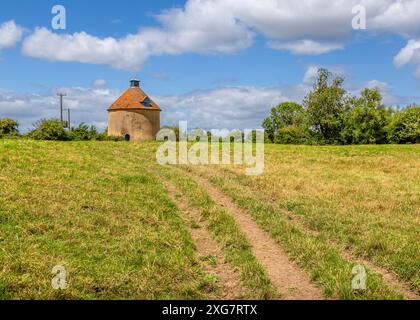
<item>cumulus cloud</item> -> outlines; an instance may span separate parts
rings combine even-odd
[[[56,34],[44,28],[39,28],[24,41],[23,52],[28,56],[55,61],[76,61],[86,63],[106,64],[118,69],[140,69],[149,56],[167,54],[172,55],[190,52],[212,54],[230,54],[249,47],[257,34],[263,36],[270,47],[280,50],[286,50],[296,54],[317,55],[341,49],[356,31],[352,29],[351,22],[353,18],[352,8],[357,5],[366,7],[368,31],[397,33],[409,36],[420,35],[419,0],[403,0],[396,2],[392,0],[313,0],[301,1],[267,0],[188,0],[183,7],[165,10],[156,16],[159,25],[155,27],[141,28],[138,32],[119,39],[110,37],[101,38],[82,32],[71,34]]]
[[[4,22],[4,23],[0,25],[0,51],[1,49],[14,47],[21,39],[23,34],[24,29],[20,26],[15,23],[16,22],[12,20],[10,21]]]
[[[142,39],[150,45],[151,51],[155,54],[178,54],[186,52],[211,53],[222,53],[229,54],[245,48],[251,45],[254,34],[229,8],[223,0],[188,0],[183,8],[177,8],[166,10],[157,16],[157,20],[161,23],[161,28],[151,28],[140,30],[139,34]]]
[[[85,63],[100,64],[105,64],[120,69],[139,68],[148,57],[149,53],[147,46],[143,41],[139,40],[137,35],[129,35],[122,39],[115,39],[111,37],[102,39],[83,32],[70,35],[66,34],[56,34],[45,28],[37,28],[34,33],[25,39],[23,44],[22,51],[25,55],[52,61],[63,61],[67,62],[74,61]]]
[[[160,28],[143,28],[136,34],[130,34],[123,38],[117,39],[111,37],[105,38],[99,38],[83,32],[71,34],[57,34],[44,28],[37,28],[34,33],[24,40],[22,52],[27,56],[54,61],[75,61],[85,63],[102,64],[109,65],[117,69],[136,70],[140,69],[149,56],[166,54],[175,55],[188,52],[203,53],[216,53],[229,54],[248,47],[252,42],[254,33],[235,18],[231,13],[224,10],[219,1],[197,0],[187,1],[184,9],[173,9],[165,11],[156,17],[161,24]]]
[[[393,33],[397,32],[409,36],[416,36],[420,35],[420,23],[419,19],[420,15],[420,2],[417,0],[400,0],[398,1],[381,1],[384,2],[379,8],[379,13],[370,19],[370,26],[377,30],[386,30]],[[380,0],[377,5],[381,5]]]
[[[228,87],[209,90],[192,92],[184,95],[174,96],[157,96],[155,99],[165,111],[162,115],[162,122],[169,124],[176,124],[180,120],[187,120],[191,128],[198,127],[205,129],[228,128],[226,129],[243,128],[257,128],[261,126],[262,121],[267,115],[271,107],[287,99],[281,88],[241,87]]]

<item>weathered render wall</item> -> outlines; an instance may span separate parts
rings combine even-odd
[[[131,141],[135,141],[154,140],[160,129],[160,111],[156,110],[111,110],[108,115],[108,135],[110,136],[123,137],[129,133]]]

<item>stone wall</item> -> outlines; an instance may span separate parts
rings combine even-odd
[[[130,140],[135,141],[154,140],[160,129],[160,110],[111,110],[108,114],[108,136],[124,137],[126,134],[130,135]]]

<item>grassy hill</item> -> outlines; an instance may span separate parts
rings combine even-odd
[[[0,140],[0,299],[165,299],[242,298],[265,299],[286,298],[301,289],[293,284],[285,291],[269,266],[270,261],[263,261],[255,250],[257,245],[238,219],[238,215],[247,216],[284,252],[291,264],[307,275],[309,281],[325,298],[342,299],[393,299],[416,297],[420,294],[420,246],[418,235],[420,228],[420,146],[392,146],[311,147],[266,145],[266,170],[262,176],[248,177],[240,166],[160,166],[155,162],[156,143],[82,142],[45,142]],[[367,290],[354,290],[351,286],[353,265],[361,264],[367,268]],[[67,289],[58,292],[51,287],[52,268],[57,265],[65,266],[67,273]]]

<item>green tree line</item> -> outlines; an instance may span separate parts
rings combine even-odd
[[[400,110],[383,105],[381,91],[377,88],[366,88],[362,90],[359,96],[352,96],[343,88],[344,78],[334,75],[326,69],[319,69],[316,81],[313,88],[304,99],[302,104],[291,102],[284,102],[273,108],[270,115],[263,121],[263,126],[266,131],[267,140],[274,143],[283,144],[377,144],[394,143],[398,144],[415,143],[420,143],[420,106],[412,105]]]
[[[98,141],[113,140],[123,140],[123,138],[113,137],[108,137],[107,133],[107,129],[101,133],[95,126],[91,126],[81,122],[80,126],[74,127],[69,130],[65,130],[63,123],[57,119],[45,119],[41,120],[34,125],[34,129],[23,135],[18,130],[19,125],[17,121],[9,118],[0,118],[0,138],[6,138],[10,139],[23,138],[38,140],[65,141],[85,141],[94,140]]]

